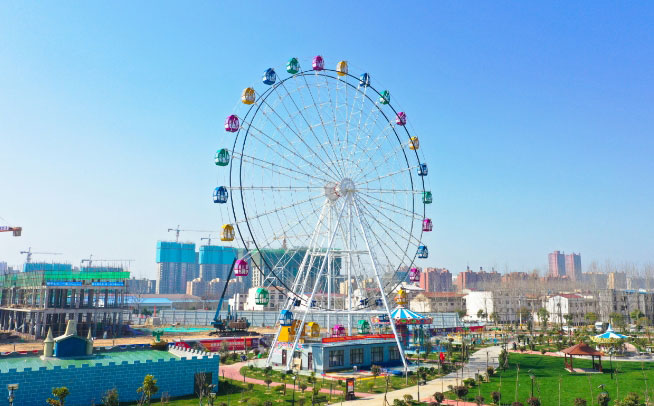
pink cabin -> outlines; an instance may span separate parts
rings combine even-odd
[[[235,115],[229,115],[225,121],[225,130],[228,132],[235,132],[239,130],[239,120],[237,116]]]
[[[422,223],[422,231],[425,232],[431,232],[433,228],[433,224],[431,219],[427,218],[425,218]]]
[[[346,331],[343,325],[339,324],[337,324],[332,327],[332,336],[335,337],[341,337],[346,335]]]
[[[419,282],[420,280],[420,270],[416,268],[411,268],[409,271],[409,280],[412,282]]]
[[[237,260],[234,266],[234,275],[237,276],[247,276],[249,273],[249,267],[248,262],[242,259],[238,259],[240,260]]]
[[[322,56],[318,55],[313,58],[312,66],[313,70],[318,71],[322,71],[324,68],[324,58],[323,60]]]
[[[403,126],[405,125],[407,121],[406,114],[403,112],[398,112],[396,118],[396,124],[399,125]]]

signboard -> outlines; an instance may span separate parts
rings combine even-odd
[[[371,339],[393,339],[395,338],[393,334],[367,334],[369,335],[348,336],[336,337],[332,337],[322,338],[322,343],[330,343],[348,341],[356,340]]]
[[[92,282],[91,285],[94,286],[107,287],[111,287],[124,286],[124,282],[122,281],[116,281],[112,282],[108,281],[106,282]]]
[[[355,383],[355,378],[347,378],[346,381],[346,400],[351,400],[355,399],[355,393],[354,389]]]
[[[204,347],[206,351],[213,352],[219,352],[223,350],[223,341],[227,342],[228,350],[231,351],[235,351],[244,350],[246,344],[248,349],[259,347],[259,337],[241,337],[243,338],[234,337],[232,338],[225,338],[206,340],[201,340],[197,341],[193,340],[189,340],[176,343],[176,345],[186,348],[191,348],[193,343],[199,343]]]
[[[46,286],[58,287],[75,286],[82,286],[82,282],[80,281],[46,281]]]

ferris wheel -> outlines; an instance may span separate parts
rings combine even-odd
[[[315,56],[305,70],[297,58],[291,58],[285,67],[265,69],[260,85],[244,88],[238,109],[225,119],[225,136],[215,156],[219,179],[212,198],[221,207],[223,241],[233,241],[238,237],[247,251],[234,265],[235,276],[251,276],[257,289],[257,304],[267,304],[271,285],[286,295],[279,318],[280,323],[274,346],[284,327],[304,332],[308,313],[325,313],[329,324],[330,316],[337,313],[347,315],[347,325],[326,326],[333,335],[366,334],[365,322],[352,320],[359,314],[390,316],[389,300],[398,285],[405,280],[416,282],[421,278],[417,261],[428,257],[428,249],[422,242],[423,233],[433,230],[432,220],[426,216],[426,208],[432,201],[432,194],[426,185],[428,170],[420,151],[420,140],[409,132],[407,114],[393,107],[390,91],[373,87],[375,83],[367,72],[357,76],[350,74],[346,60],[339,62],[330,70],[321,56]],[[302,334],[293,334],[291,339],[294,348]],[[406,362],[400,345],[402,361]],[[397,333],[390,323],[398,343]]]

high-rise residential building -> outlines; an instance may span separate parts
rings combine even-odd
[[[625,289],[627,286],[627,277],[625,272],[609,272],[607,279],[607,289]]]
[[[216,278],[223,280],[227,277],[229,270],[233,262],[237,257],[237,249],[232,247],[210,245],[199,247],[199,278],[204,281],[210,281]]]
[[[580,254],[570,253],[572,254],[565,254],[565,267],[566,275],[568,275],[571,280],[576,281],[581,281],[582,279],[581,257]]]
[[[419,285],[425,292],[451,292],[453,287],[452,282],[452,275],[447,269],[441,268],[425,268],[422,273]]]
[[[469,269],[469,266],[466,271],[458,273],[455,284],[458,291],[462,291],[466,289],[472,290],[476,290],[490,288],[498,286],[501,284],[501,274],[495,271],[486,272],[480,267],[480,272],[475,272]]]
[[[565,254],[557,250],[549,254],[548,253],[549,267],[548,276],[553,277],[561,277],[566,276],[566,267]]]
[[[195,244],[191,243],[186,243],[163,241],[158,241],[157,246],[156,260],[157,264],[157,294],[186,293],[186,283],[196,278],[199,272],[198,260],[198,256],[195,250]]]

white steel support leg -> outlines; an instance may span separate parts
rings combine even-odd
[[[297,288],[308,257],[312,252],[324,218],[325,209],[330,203],[326,201],[321,212],[317,225],[314,229],[308,249],[301,263],[293,285],[293,292],[297,292]],[[277,345],[280,332],[282,328],[281,323],[278,327],[269,351],[266,363],[266,366],[270,366],[274,350]],[[290,294],[285,307],[286,310],[290,310],[293,306],[295,298]],[[306,277],[301,288],[304,289],[306,282]],[[313,263],[311,260],[308,269],[311,269]],[[281,313],[281,310],[277,317],[277,322]]]
[[[298,341],[304,328],[306,317],[310,310],[310,307],[319,284],[320,278],[326,266],[326,264],[329,259],[332,246],[336,236],[336,231],[341,220],[346,206],[351,199],[351,195],[349,195],[344,198],[346,199],[340,212],[336,222],[336,226],[333,233],[331,234],[323,262],[317,275],[311,295],[307,303],[306,309],[303,315],[302,320],[297,329],[291,350],[290,356],[287,356],[287,363],[286,370],[290,370],[290,368]]]
[[[328,262],[327,265],[327,311],[331,310],[332,305],[331,301],[332,289],[332,262],[331,257],[329,259],[325,258]],[[332,235],[332,205],[330,205],[328,215],[328,235]],[[328,332],[331,325],[331,316],[328,311],[326,320],[327,322],[326,328],[327,326]]]
[[[361,227],[362,234],[371,260],[375,276],[375,278],[380,290],[380,295],[389,318],[390,325],[396,340],[405,371],[405,374],[408,370],[408,366],[402,346],[394,323],[392,319],[390,310],[383,288],[379,274],[376,261],[373,255],[362,216],[361,215],[357,202],[353,201],[354,206],[359,223]]]

